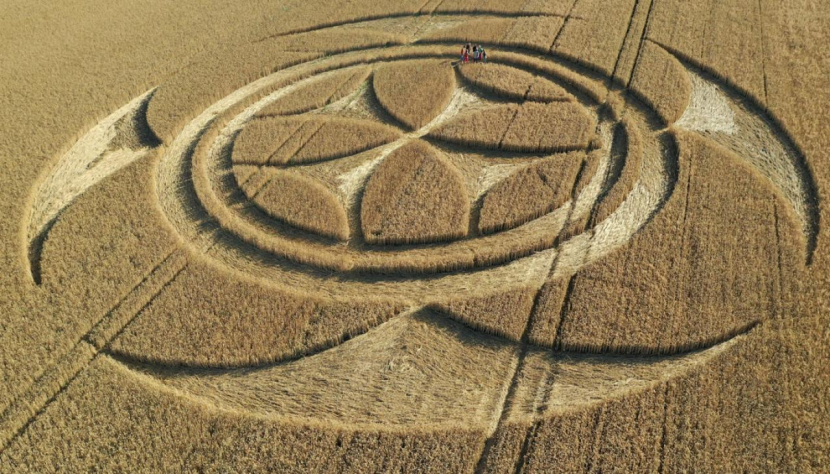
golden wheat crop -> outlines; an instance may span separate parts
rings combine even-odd
[[[260,167],[253,165],[233,165],[233,173],[238,186],[241,188],[247,183],[249,179],[253,177],[259,170],[260,172]]]
[[[478,86],[502,96],[519,100],[528,100],[538,102],[551,102],[559,100],[568,100],[570,96],[564,89],[545,79],[522,70],[498,64],[491,64],[467,64],[459,68],[459,72],[465,79]]]
[[[505,1],[497,0],[485,0],[481,2],[477,2],[470,0],[452,0],[441,3],[434,11],[439,13],[443,11],[454,12],[479,12],[502,13],[513,13],[523,6],[524,2],[517,0],[509,0]]]
[[[443,302],[434,305],[435,309],[474,328],[490,333],[499,335],[515,341],[520,341],[532,309],[537,288],[527,287],[517,289],[513,288],[508,292],[496,293],[478,296],[473,299],[465,298]]]
[[[300,262],[313,263],[343,270],[351,269],[352,263],[347,257],[316,252],[314,248],[309,248],[298,244],[292,239],[275,236],[261,230],[268,225],[248,221],[224,206],[214,188],[205,166],[210,152],[210,139],[200,142],[193,153],[193,192],[207,213],[215,219],[220,227],[228,229],[239,229],[243,239],[261,248],[270,250],[282,256],[294,259]],[[260,171],[248,180],[242,187],[247,193],[252,195],[269,181],[271,176],[278,171],[272,167],[263,167]],[[216,126],[205,132],[206,137],[216,137],[219,132]]]
[[[271,158],[271,163],[287,163],[291,164],[325,160],[351,155],[389,143],[400,137],[400,133],[391,127],[375,123],[351,119],[318,119],[319,127],[314,135],[306,141],[292,156],[280,149]]]
[[[448,61],[423,60],[408,62],[392,63],[378,68],[373,77],[373,87],[378,100],[389,114],[412,129],[418,129],[425,125],[445,109],[452,96],[455,85],[454,73]]]
[[[657,353],[681,349],[692,350],[726,334],[739,332],[758,321],[757,316],[774,310],[773,298],[778,284],[777,266],[763,270],[749,270],[765,260],[777,261],[777,251],[770,238],[777,232],[774,216],[775,199],[758,179],[758,175],[736,162],[723,159],[723,155],[694,138],[681,136],[678,183],[665,207],[624,252],[620,252],[576,275],[567,299],[567,314],[561,323],[559,344],[563,347],[594,351],[613,349],[636,353]],[[720,292],[702,285],[727,285],[713,278],[717,274],[724,276],[729,288],[744,294],[743,298],[728,303],[716,296]],[[728,252],[706,257],[706,247],[716,245]],[[740,220],[743,231],[739,236],[726,230],[736,220]],[[676,256],[671,250],[688,241],[685,253]],[[623,301],[639,302],[613,312],[611,307],[621,307]],[[688,319],[688,308],[695,308],[695,318]],[[618,289],[612,293],[604,293],[602,289],[612,286]],[[689,219],[705,224],[688,226]],[[765,288],[764,292],[752,292],[750,288]]]
[[[242,85],[271,68],[278,69],[305,61],[320,56],[316,53],[287,53],[279,50],[270,42],[263,42],[260,47],[234,50],[232,54],[206,58],[190,67],[186,67],[156,91],[147,111],[147,120],[154,133],[165,142],[171,141],[176,131],[184,124],[186,119],[233,89]],[[267,70],[261,66],[263,56],[271,60],[263,62],[269,65]]]
[[[112,470],[131,469],[137,465],[151,471],[167,471],[173,465],[196,471],[213,471],[227,465],[250,472],[324,472],[340,469],[344,459],[358,470],[382,470],[389,467],[406,471],[421,469],[456,472],[465,470],[483,441],[481,431],[460,426],[441,431],[440,435],[428,430],[413,432],[394,430],[368,431],[334,422],[308,424],[287,417],[275,419],[254,418],[182,396],[179,391],[151,382],[150,378],[138,378],[124,365],[108,357],[97,358],[43,417],[22,436],[21,443],[2,453],[2,464],[20,472],[44,472],[54,469],[52,463],[55,459],[84,471],[97,469]],[[75,431],[84,430],[88,435],[83,444],[59,435],[60,427]],[[122,449],[115,453],[107,453],[92,446],[117,440]],[[171,420],[180,420],[161,434],[156,427]],[[224,439],[238,439],[242,444],[223,444]],[[16,446],[30,445],[31,449],[21,450]]]
[[[575,3],[570,13],[572,17],[565,23],[552,46],[552,51],[572,58],[600,71],[606,75],[612,75],[618,58],[618,53],[623,46],[628,32],[629,21],[635,13],[636,2],[626,2],[622,1],[607,3],[600,0],[589,0]],[[617,21],[624,17],[626,21]]]
[[[356,66],[358,67],[338,71],[328,77],[303,85],[285,96],[278,99],[260,112],[260,115],[288,115],[302,113],[328,105],[354,92],[356,88],[368,78],[372,70],[366,66]]]
[[[595,150],[588,153],[579,171],[578,178],[571,196],[578,197],[583,190],[594,180],[600,165],[602,150]],[[584,232],[592,219],[592,215],[589,211],[581,215],[572,216],[567,225],[561,234],[561,238],[565,240],[578,235]]]
[[[267,164],[273,154],[283,146],[290,138],[296,132],[305,124],[306,120],[288,120],[274,117],[254,121],[243,130],[234,142],[232,158],[234,163],[257,165]]]
[[[549,104],[540,104],[529,102],[521,105],[508,105],[492,107],[460,117],[432,131],[431,136],[450,142],[486,148],[526,152],[548,153],[586,148],[593,137],[595,126],[594,120],[578,104],[567,102],[557,102]]]
[[[257,191],[253,197],[252,201],[269,215],[303,229],[341,240],[349,238],[349,227],[346,213],[337,198],[333,195],[321,184],[293,173],[282,171],[278,171],[273,175],[265,186]]]
[[[571,196],[575,181],[585,154],[579,151],[547,158],[543,161],[525,168],[497,184],[485,195],[480,209],[479,230],[483,233],[489,233],[517,226],[549,212],[565,203]]]
[[[367,184],[361,207],[361,226],[365,240],[372,243],[392,243],[437,241],[461,238],[467,234],[470,210],[460,175],[452,166],[425,142],[415,140],[396,150],[380,165]]]
[[[304,353],[316,351],[362,333],[400,312],[402,305],[387,301],[340,301],[310,300],[286,288],[264,285],[260,282],[236,279],[222,271],[200,262],[192,262],[169,285],[164,293],[154,300],[129,327],[112,344],[113,350],[131,358],[167,362],[180,361],[188,365],[203,366],[243,366],[296,357]],[[171,317],[177,318],[175,331],[171,331],[169,323]],[[189,318],[189,314],[201,314],[200,318]],[[220,352],[215,347],[224,347]],[[228,294],[236,295],[232,300]]]
[[[512,20],[499,18],[501,19],[488,19],[476,20],[453,27],[443,28],[427,35],[425,39],[431,41],[438,41],[469,42],[474,41],[489,44],[499,43],[514,24]]]
[[[269,117],[255,120],[240,133],[235,142],[232,158],[235,164],[271,164],[276,165],[305,163],[332,159],[358,153],[395,140],[400,134],[392,128],[381,124],[353,119],[317,116],[295,118]]]
[[[679,119],[689,104],[689,99],[691,92],[691,85],[688,78],[679,62],[663,49],[652,43],[644,43],[641,57],[634,70],[630,86],[637,93],[653,106],[662,119],[668,124],[672,124]]]
[[[830,189],[828,114],[826,2],[527,0],[455,0],[226,3],[207,7],[191,1],[93,5],[85,0],[8,4],[0,18],[0,164],[0,425],[0,472],[476,472],[825,472],[830,461],[827,397],[830,380],[830,279],[825,190]],[[489,64],[458,64],[460,47],[467,42],[486,46]]]
[[[527,16],[516,19],[511,29],[505,36],[504,42],[511,45],[538,51],[545,53],[549,53],[554,42],[565,22],[563,18],[559,16]]]
[[[601,198],[597,205],[592,217],[595,222],[602,221],[616,209],[630,193],[639,177],[645,153],[641,138],[631,119],[625,118],[615,133],[623,134],[628,151],[625,155],[620,157],[623,162],[612,168],[612,184],[610,188]]]
[[[403,44],[407,41],[404,36],[391,32],[381,31],[365,28],[358,32],[341,29],[326,29],[300,34],[287,35],[273,39],[274,47],[287,51],[320,51],[328,54],[363,49],[371,47]]]

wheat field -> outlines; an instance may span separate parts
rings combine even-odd
[[[0,473],[101,472],[457,473],[828,472],[830,467],[830,256],[825,198],[830,181],[829,3],[816,1],[544,0],[456,0],[305,2],[27,2],[11,0],[0,7],[0,181]],[[487,63],[463,55],[466,44],[487,50]]]

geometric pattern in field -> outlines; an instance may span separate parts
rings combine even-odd
[[[26,247],[35,281],[49,280],[52,256],[75,252],[60,216],[73,205],[94,206],[78,197],[108,179],[113,189],[127,180],[118,171],[152,154],[152,195],[180,242],[83,338],[83,361],[100,355],[150,385],[158,383],[212,407],[235,412],[368,428],[425,429],[466,424],[488,435],[479,468],[498,462],[503,439],[514,424],[549,416],[558,410],[586,410],[597,400],[611,399],[711,361],[735,345],[763,319],[775,313],[783,267],[810,261],[818,233],[815,187],[799,151],[778,124],[755,101],[717,77],[653,42],[644,43],[628,80],[622,81],[601,65],[550,52],[553,37],[537,43],[500,42],[487,35],[506,35],[516,24],[500,15],[485,19],[433,14],[400,42],[390,33],[413,19],[388,18],[325,28],[286,38],[286,49],[303,52],[304,39],[329,33],[340,39],[372,33],[322,58],[298,57],[218,98],[180,121],[167,121],[164,83],[103,120],[73,146],[40,185],[27,230]],[[490,63],[458,65],[457,43],[471,30],[487,44]],[[744,224],[744,236],[729,234],[738,217]],[[759,285],[770,292],[749,298]],[[756,264],[776,260],[777,269]]]

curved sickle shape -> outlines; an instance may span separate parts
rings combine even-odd
[[[805,158],[790,136],[765,108],[747,94],[707,71],[695,65],[675,51],[666,49],[686,67],[692,86],[691,99],[688,108],[674,126],[687,130],[693,131],[722,146],[745,160],[770,181],[790,204],[801,225],[806,242],[806,263],[810,264],[816,245],[819,228],[818,195],[816,186]]]
[[[448,425],[477,426],[492,434],[502,413],[505,378],[510,381],[510,368],[518,356],[514,344],[505,344],[496,336],[482,334],[428,311],[419,311],[394,318],[357,337],[329,350],[296,360],[252,368],[212,368],[164,367],[112,356],[137,377],[176,390],[208,406],[256,416],[285,416],[300,422],[335,422],[358,428],[421,426],[428,429]],[[605,400],[650,387],[667,375],[677,375],[717,358],[746,339],[748,331],[708,348],[670,357],[626,356],[599,354],[563,354],[541,349],[529,349],[526,364],[531,370],[517,375],[514,383],[519,384],[508,417],[530,417],[537,419],[547,413],[538,406],[540,387],[549,383],[544,405],[564,409],[580,409],[598,400]],[[406,342],[388,343],[396,339]]]
[[[42,246],[47,234],[63,210],[88,189],[117,171],[144,156],[160,144],[146,123],[145,112],[155,88],[135,98],[99,122],[76,141],[70,149],[59,158],[39,182],[31,200],[31,209],[27,225],[25,242],[29,263],[30,276],[36,284],[40,284],[40,265]]]

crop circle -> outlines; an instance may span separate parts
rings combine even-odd
[[[281,71],[246,86],[214,104],[184,128],[160,163],[158,186],[162,206],[185,239],[214,258],[237,269],[304,287],[307,291],[348,294],[356,291],[398,296],[416,301],[492,275],[521,284],[547,278],[555,255],[570,255],[588,263],[624,243],[655,211],[666,185],[660,153],[663,146],[647,118],[655,113],[638,102],[610,101],[602,105],[581,67],[517,52],[494,53],[489,64],[461,64],[444,47],[406,46],[345,53]],[[498,68],[529,79],[539,92],[520,99],[488,83],[488,71]],[[395,174],[424,173],[418,188],[402,190],[398,201],[377,199],[378,189],[395,189]],[[642,163],[627,184],[611,172],[612,150],[629,156],[630,163]],[[444,88],[419,103],[427,91],[401,94],[409,85],[395,83],[415,74]],[[331,89],[332,83],[342,90],[309,106],[295,103],[292,93]],[[615,185],[630,195],[598,218],[595,208]],[[223,238],[201,239],[203,219],[215,224]],[[196,202],[202,212],[199,221],[183,208]],[[643,147],[658,151],[656,160],[643,159]],[[421,113],[426,117],[419,124],[406,116]],[[192,183],[192,189],[181,190],[174,182]],[[628,106],[627,120],[621,120],[621,111]]]

